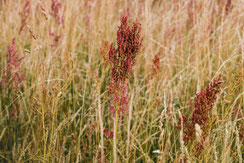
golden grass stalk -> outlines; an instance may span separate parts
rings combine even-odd
[[[134,93],[133,95],[132,93],[131,98],[131,99],[129,107],[129,116],[127,128],[127,144],[126,151],[126,155],[127,163],[129,161],[129,157],[130,145],[130,128],[132,116],[133,104]]]
[[[104,141],[103,134],[104,136],[103,130],[104,132],[103,127],[103,123],[101,109],[101,105],[100,92],[99,94],[100,90],[100,83],[97,91],[98,93],[98,108],[99,118],[100,130],[101,144],[101,162],[103,163],[105,162],[104,153]]]

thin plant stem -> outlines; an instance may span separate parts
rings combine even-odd
[[[46,158],[46,144],[45,131],[45,125],[44,121],[45,117],[44,112],[44,103],[42,103],[42,117],[43,129],[43,133],[44,147],[44,158],[43,158],[45,162]]]
[[[113,141],[113,162],[116,163],[117,161],[117,138],[116,140],[117,132],[117,121],[118,119],[117,110],[116,108],[114,122],[114,126]]]
[[[130,145],[130,128],[132,116],[132,112],[133,106],[132,104],[134,95],[133,93],[132,96],[129,108],[129,116],[127,130],[127,146],[126,151],[127,163],[128,163],[129,159],[129,155]]]
[[[101,103],[99,89],[98,90],[98,105],[99,119],[100,129],[101,143],[101,159],[102,163],[104,163],[105,159],[104,161],[104,149],[103,134],[103,124],[101,110]]]

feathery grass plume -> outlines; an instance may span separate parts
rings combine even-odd
[[[5,69],[4,69],[2,78],[0,81],[0,85],[2,86],[3,90],[8,97],[12,97],[12,99],[15,99],[20,90],[21,87],[23,83],[22,83],[25,77],[24,76],[21,72],[20,67],[19,67],[24,57],[20,57],[20,55],[16,53],[18,52],[15,45],[15,41],[13,38],[12,45],[10,46],[8,46],[7,57],[7,61]],[[10,114],[16,116],[17,114],[18,104],[16,100],[14,100],[12,113]]]
[[[26,25],[27,24],[27,20],[30,14],[30,0],[26,0],[25,4],[22,10],[22,12],[20,12],[21,20],[21,26],[19,31],[19,35],[21,33],[23,29]]]
[[[184,132],[184,142],[187,144],[192,143],[197,137],[198,141],[201,134],[201,137],[202,141],[198,142],[194,148],[196,153],[196,154],[200,154],[202,150],[204,147],[204,142],[207,136],[208,132],[208,125],[210,125],[210,121],[212,120],[211,114],[211,110],[217,98],[217,94],[221,91],[221,86],[222,82],[221,75],[219,75],[218,79],[214,79],[207,87],[206,90],[201,90],[201,92],[197,94],[194,100],[193,113],[191,118],[189,118],[184,115],[182,115],[182,116],[184,128],[183,134]],[[181,118],[179,118],[179,122],[182,122]],[[178,129],[182,129],[179,127],[182,125],[177,126]],[[200,129],[202,131],[200,135],[199,133]],[[196,130],[197,127],[199,131]]]

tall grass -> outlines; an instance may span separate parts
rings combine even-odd
[[[179,0],[168,1],[164,0],[130,0],[122,1],[103,0],[99,1],[91,0],[78,1],[74,0],[65,1],[51,0],[44,1],[22,0],[0,0],[0,82],[4,77],[6,68],[8,64],[8,47],[15,39],[15,46],[21,59],[23,57],[17,69],[24,77],[18,90],[12,92],[10,88],[0,83],[0,162],[21,162],[25,161],[54,162],[185,162],[243,162],[244,122],[243,118],[244,98],[244,4],[243,0],[227,0],[217,1],[191,0],[187,1]],[[111,96],[109,89],[109,83],[112,66],[107,64],[106,60],[109,54],[109,47],[104,41],[111,43],[116,41],[116,35],[121,17],[128,14],[128,21],[130,26],[137,20],[141,25],[141,34],[143,38],[143,43],[127,82],[129,98],[128,103],[128,112],[118,119],[116,133],[116,150],[111,138],[114,128],[114,122],[110,112]],[[180,125],[178,120],[183,114],[191,119],[193,112],[189,102],[196,98],[198,93],[220,74],[222,74],[223,83],[214,103],[211,114],[215,116],[215,121],[208,132],[204,142],[204,147],[199,157],[184,141],[184,122],[180,131],[175,127]],[[16,116],[10,116],[16,103]],[[193,134],[197,136],[202,128]],[[116,152],[116,161],[112,154]]]

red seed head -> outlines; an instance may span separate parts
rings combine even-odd
[[[191,119],[183,115],[182,114],[183,119],[183,123],[184,127],[183,126],[184,140],[187,145],[190,142],[194,141],[195,127],[196,124],[198,124],[203,132],[202,139],[203,142],[198,143],[195,148],[195,152],[199,155],[204,147],[204,142],[208,132],[206,132],[206,131],[211,119],[211,110],[217,98],[217,94],[221,91],[221,87],[222,81],[221,76],[220,74],[218,79],[214,79],[207,87],[206,90],[201,90],[201,92],[197,94],[194,100],[194,106],[190,105],[193,109],[193,113]],[[177,129],[181,129],[181,125],[177,126]],[[181,120],[179,117],[179,122],[181,122]]]
[[[126,111],[128,107],[128,100],[129,96],[127,92],[127,84],[126,80],[127,80],[129,75],[132,70],[132,68],[136,61],[135,59],[142,45],[141,30],[141,24],[137,22],[134,22],[132,27],[128,26],[128,17],[126,16],[121,18],[121,24],[118,28],[117,35],[117,48],[115,48],[111,43],[109,54],[109,62],[111,66],[111,76],[109,84],[109,89],[111,100],[110,108],[111,112],[111,115],[114,116],[115,110],[118,111],[119,115],[120,115]]]
[[[132,67],[135,63],[135,58],[138,53],[140,48],[141,48],[142,42],[141,33],[140,35],[141,29],[141,24],[137,22],[134,22],[132,27],[131,29],[128,25],[128,17],[127,16],[121,18],[121,24],[117,32],[117,49],[111,44],[109,55],[109,59],[112,67],[112,71],[111,80],[115,80],[116,84],[117,83],[121,81],[124,82],[128,77],[128,76],[132,69]]]

